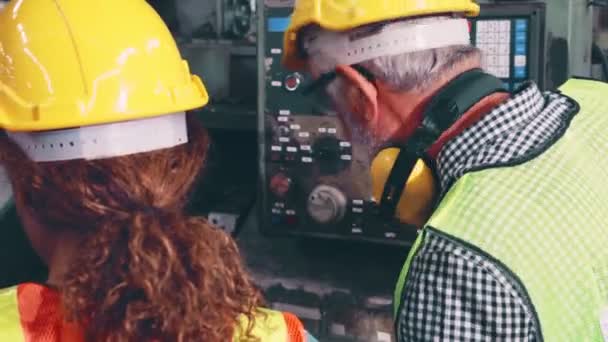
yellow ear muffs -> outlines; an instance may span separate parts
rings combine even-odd
[[[388,206],[387,210],[394,213],[394,217],[402,223],[413,225],[419,228],[423,226],[429,218],[432,212],[437,190],[438,189],[432,169],[423,159],[416,158],[409,162],[403,162],[402,170],[412,170],[407,174],[399,174],[399,170],[393,170],[401,152],[400,148],[392,147],[381,150],[371,163],[372,194],[379,207]],[[390,177],[393,182],[393,186],[402,186],[394,191],[387,186]],[[394,202],[386,203],[381,202]]]
[[[380,215],[388,219],[397,219],[403,223],[422,227],[429,218],[435,205],[440,186],[436,179],[432,162],[426,155],[427,151],[437,139],[471,108],[486,96],[498,92],[506,92],[505,86],[501,80],[477,68],[464,73],[456,78],[440,89],[429,104],[423,115],[423,121],[410,138],[405,142],[400,143],[401,148],[392,147],[381,150],[372,162],[371,171],[373,195],[378,205]]]

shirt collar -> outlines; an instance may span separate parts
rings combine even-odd
[[[496,160],[505,160],[526,152],[533,144],[541,144],[552,136],[553,126],[549,125],[540,127],[545,131],[534,130],[529,124],[539,117],[544,115],[550,118],[559,118],[561,113],[570,108],[564,99],[554,93],[543,93],[534,82],[527,82],[518,89],[512,97],[492,110],[476,123],[464,130],[457,136],[445,144],[437,158],[437,167],[443,196],[453,182],[469,170]],[[483,157],[479,155],[488,151],[486,146],[500,144],[501,148],[496,149],[496,156]],[[524,144],[520,143],[523,138],[531,142]],[[550,105],[556,101],[558,105]]]

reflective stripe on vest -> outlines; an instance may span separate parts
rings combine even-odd
[[[16,288],[10,288],[8,289],[0,290],[0,341],[13,342],[20,342],[25,340],[22,327],[19,322],[20,322],[18,309],[17,294]]]
[[[0,342],[21,342],[25,341],[38,342],[61,342],[66,341],[75,342],[83,340],[80,330],[74,326],[57,320],[58,316],[52,314],[59,303],[57,293],[41,285],[35,284],[24,284],[8,289],[0,290]],[[259,309],[260,313],[256,318],[255,325],[251,334],[265,342],[308,342],[306,333],[301,323],[295,316],[265,309]],[[236,342],[241,340],[241,332],[247,330],[248,320],[243,318],[233,340]]]
[[[262,309],[260,309],[260,314],[255,317],[255,325],[253,328],[252,335],[261,339],[261,341],[276,342],[283,342],[290,341],[286,321],[283,314],[278,312]],[[240,330],[238,328],[232,341],[237,342],[242,340],[242,332],[247,329],[249,320],[243,316],[240,320]]]
[[[563,93],[577,101],[581,108],[564,135],[543,154],[521,165],[483,170],[469,173],[460,178],[450,190],[428,224],[446,235],[457,239],[496,259],[510,271],[512,280],[519,278],[529,297],[529,307],[539,322],[542,336],[545,341],[603,341],[600,325],[600,314],[608,305],[608,84],[581,80],[570,80],[561,89]],[[400,278],[395,299],[398,308],[408,268],[417,248],[413,248]],[[422,233],[418,240],[425,239]]]

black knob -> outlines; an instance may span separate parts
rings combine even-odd
[[[334,137],[329,136],[327,137],[322,137],[316,140],[313,145],[313,153],[315,157],[318,161],[336,161],[340,159],[340,141]]]
[[[315,140],[312,147],[314,160],[317,161],[321,172],[327,174],[336,174],[346,168],[347,164],[344,160],[341,159],[342,151],[340,144],[340,140],[333,136],[326,136]]]

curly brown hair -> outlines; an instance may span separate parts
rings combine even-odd
[[[25,206],[31,209],[47,229],[75,230],[84,236],[78,255],[74,258],[60,288],[67,319],[83,323],[88,341],[229,341],[241,316],[249,318],[248,335],[250,339],[257,305],[261,305],[261,296],[244,269],[236,244],[230,236],[208,224],[204,218],[187,216],[184,212],[185,202],[201,171],[209,144],[207,135],[196,119],[189,117],[189,143],[169,149],[114,158],[88,161],[83,160],[37,163],[30,161],[21,150],[6,137],[1,139],[0,150],[16,192],[20,194]]]

